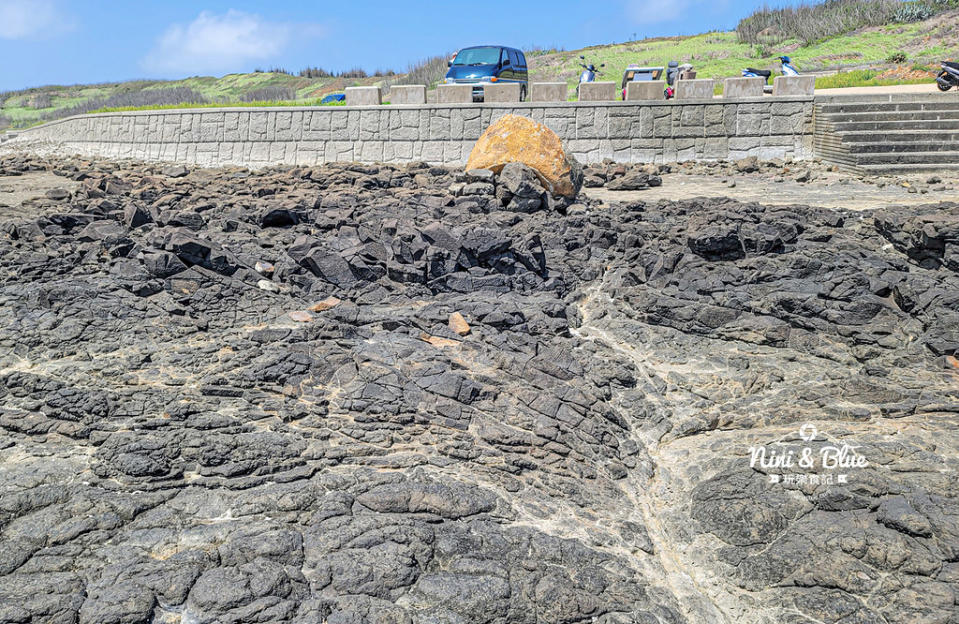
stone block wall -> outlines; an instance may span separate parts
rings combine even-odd
[[[307,165],[332,161],[402,162],[415,160],[452,164],[464,164],[475,141],[491,122],[510,112],[542,122],[558,134],[581,162],[590,163],[609,158],[622,162],[670,162],[699,159],[734,159],[749,156],[811,158],[813,98],[765,98],[735,101],[558,103],[474,104],[431,104],[416,106],[212,109],[125,112],[78,116],[23,131],[15,141],[48,140],[60,144],[60,151],[94,156],[180,162],[203,165],[237,164],[255,167],[276,164]]]
[[[666,82],[661,80],[656,81],[632,81],[627,83],[626,90],[625,99],[629,101],[650,101],[663,99],[666,86]]]

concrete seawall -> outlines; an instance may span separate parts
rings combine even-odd
[[[21,131],[15,141],[47,140],[58,143],[61,152],[103,157],[182,162],[203,165],[235,164],[255,167],[281,163],[303,165],[335,161],[464,163],[476,139],[492,121],[509,112],[527,116],[552,128],[583,163],[610,158],[620,162],[671,162],[699,159],[734,159],[748,156],[808,158],[812,157],[813,97],[766,97],[740,100],[692,100],[646,103],[625,102],[428,105],[404,106],[187,109],[111,113],[77,116]]]

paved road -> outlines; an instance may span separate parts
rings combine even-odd
[[[936,94],[941,93],[936,86],[934,82],[931,78],[929,83],[921,84],[884,86],[872,87],[857,87],[816,89],[816,95],[840,96],[847,95],[872,95],[895,94]],[[959,98],[959,89],[954,89],[949,92]],[[716,94],[715,98],[722,98],[722,94]]]
[[[881,94],[918,93],[941,93],[931,79],[928,84],[899,85],[874,87],[856,87],[825,89],[817,89],[816,93],[822,95],[848,95]],[[954,90],[949,93],[956,93],[959,97],[959,90]]]

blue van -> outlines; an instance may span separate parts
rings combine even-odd
[[[448,63],[449,68],[444,82],[448,84],[473,84],[473,101],[483,101],[483,85],[501,82],[520,82],[520,101],[525,100],[528,90],[528,70],[525,55],[518,49],[501,46],[475,46],[461,49]]]

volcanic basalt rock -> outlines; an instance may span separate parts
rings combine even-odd
[[[453,195],[458,173],[424,164],[221,170],[10,156],[0,160],[2,176],[51,171],[79,183],[70,195],[4,209],[0,232],[0,622],[601,623],[955,622],[959,592],[959,433],[959,284],[955,203],[861,212],[705,200],[601,205],[581,195],[569,210],[510,211],[513,198],[530,195],[521,170],[514,183],[479,172],[461,184],[513,185],[506,205],[485,187]],[[819,453],[842,441],[853,443],[869,465],[846,470],[846,482],[799,481],[803,471],[750,467],[750,446]],[[656,171],[606,165],[594,168],[593,182],[625,178],[652,183]],[[822,433],[806,441],[796,433],[808,421]]]

